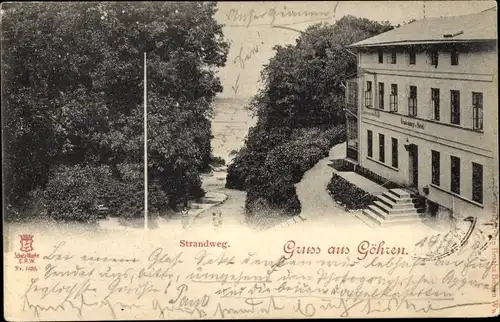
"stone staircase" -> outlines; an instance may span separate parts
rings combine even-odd
[[[425,208],[423,199],[415,193],[401,189],[390,189],[389,191],[385,192],[378,196],[376,201],[361,213],[357,215],[359,218],[371,227],[383,226],[385,227],[389,226],[421,222]]]

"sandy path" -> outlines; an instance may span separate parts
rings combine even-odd
[[[301,204],[301,217],[305,218],[307,222],[316,225],[321,223],[330,224],[355,225],[365,225],[352,214],[346,211],[333,200],[326,190],[328,184],[332,176],[332,169],[329,165],[333,159],[340,159],[345,157],[345,144],[338,144],[330,150],[328,157],[322,159],[312,168],[305,173],[301,181],[296,184],[297,194]]]

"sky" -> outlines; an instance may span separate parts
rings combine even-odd
[[[366,18],[377,21],[388,21],[394,25],[401,24],[412,19],[420,20],[426,18],[463,15],[482,11],[496,6],[496,1],[322,1],[258,2],[219,2],[215,17],[218,22],[225,25],[223,29],[225,36],[231,44],[227,62],[225,67],[219,70],[219,76],[222,82],[224,90],[220,97],[237,98],[248,98],[256,94],[260,85],[260,73],[263,67],[274,54],[273,46],[278,45],[294,44],[299,32],[278,27],[291,28],[298,30],[305,30],[309,25],[320,22],[334,22],[345,15],[351,15]]]

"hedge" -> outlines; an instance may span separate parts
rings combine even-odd
[[[377,199],[376,197],[359,188],[345,179],[333,172],[330,182],[327,186],[327,189],[329,193],[335,201],[340,203],[345,209],[352,210],[365,209]]]

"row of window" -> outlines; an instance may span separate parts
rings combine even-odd
[[[483,203],[483,166],[480,164],[472,162],[472,200],[481,204]],[[460,158],[454,156],[450,156],[451,165],[450,170],[451,176],[450,189],[453,193],[460,194],[460,182],[461,178],[460,169]],[[440,152],[431,150],[431,163],[432,167],[431,174],[431,183],[439,187],[441,184],[440,175],[441,177],[440,161],[441,159]],[[391,166],[398,169],[398,139],[394,138],[391,138]],[[378,134],[379,150],[378,160],[383,163],[385,163],[385,135],[380,133]],[[371,130],[367,130],[367,141],[368,157],[373,158],[373,133]]]
[[[473,126],[473,130],[483,130],[483,93],[479,92],[472,92]],[[451,124],[460,125],[460,90],[450,90],[450,101],[451,113],[450,122]],[[432,119],[436,121],[440,121],[441,115],[440,92],[440,88],[431,88]],[[409,86],[408,109],[408,115],[412,117],[418,116],[417,86]],[[390,112],[398,112],[398,84],[391,84],[389,108]],[[372,82],[367,80],[367,89],[365,93],[365,107],[372,108],[373,97],[372,92]],[[385,108],[385,103],[384,99],[385,91],[385,83],[379,82],[378,94],[379,94],[378,108],[382,110]]]
[[[395,138],[391,138],[391,164],[393,168],[398,168],[398,140]],[[380,133],[379,134],[379,153],[378,160],[383,163],[387,162],[386,161],[385,154],[385,135]],[[373,133],[371,130],[367,130],[368,140],[368,157],[373,158]]]
[[[483,166],[480,164],[472,162],[472,200],[481,204],[483,203]],[[450,170],[451,176],[450,189],[453,193],[460,194],[461,189],[460,185],[461,175],[461,165],[460,158],[455,156],[450,156],[450,161],[451,165]],[[440,186],[441,182],[440,177],[441,173],[440,164],[441,157],[438,151],[431,150],[432,177],[431,181],[433,185]]]
[[[437,49],[428,51],[429,61],[430,65],[437,67],[439,60],[439,51]],[[450,51],[450,63],[453,67],[459,65],[459,51],[455,48]],[[408,62],[411,66],[416,64],[416,51],[414,48],[410,48],[407,53],[408,55]],[[394,49],[389,52],[388,61],[392,64],[397,64],[397,51]],[[379,49],[378,54],[378,63],[384,63],[384,51]]]

